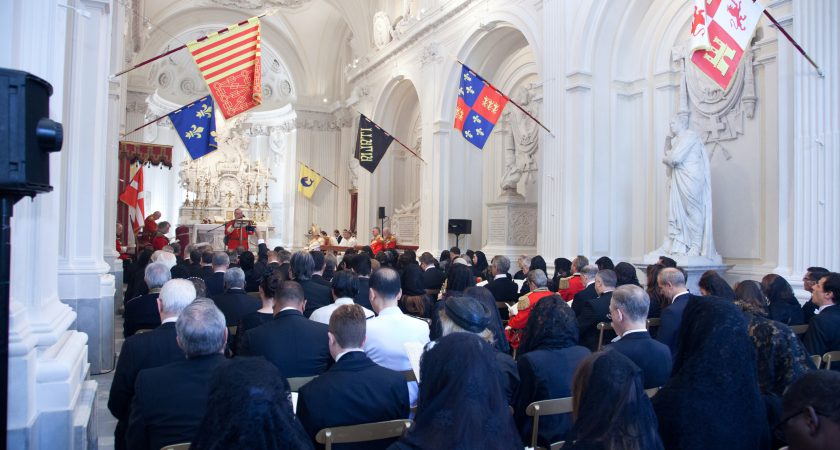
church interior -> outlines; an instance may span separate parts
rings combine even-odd
[[[102,376],[114,370],[122,338],[119,328],[125,273],[113,237],[135,245],[128,208],[118,200],[142,166],[145,216],[159,210],[161,219],[188,232],[191,240],[223,248],[221,227],[240,208],[270,248],[307,249],[310,229],[356,231],[358,244],[368,244],[372,227],[389,227],[401,244],[436,256],[453,246],[511,258],[542,255],[552,275],[555,258],[605,257],[642,267],[656,260],[672,236],[673,168],[663,161],[673,141],[672,119],[679,116],[704,149],[708,194],[701,202],[711,250],[693,248],[677,260],[687,268],[690,286],[704,270],[718,270],[730,284],[775,273],[789,280],[800,301],[808,300],[801,278],[809,266],[840,269],[840,179],[833,175],[840,166],[840,19],[839,5],[827,0],[761,0],[776,22],[761,16],[725,89],[714,82],[692,61],[693,0],[12,0],[0,2],[0,67],[28,72],[52,85],[48,117],[63,124],[63,147],[49,156],[49,191],[17,200],[11,218],[8,344],[7,448],[114,448],[113,434],[99,425],[110,418],[101,404],[108,392]],[[187,44],[260,14],[261,103],[229,118],[215,112],[216,151],[193,160],[168,114],[211,93]],[[454,127],[463,67],[467,67],[510,99],[481,149]],[[363,170],[356,153],[361,114],[394,138],[374,172]],[[322,181],[308,197],[299,187],[302,167],[315,172]],[[450,220],[469,220],[469,234],[450,234]],[[778,28],[785,29],[819,67],[812,65]]]

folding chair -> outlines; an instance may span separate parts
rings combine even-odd
[[[805,324],[801,325],[793,325],[789,327],[794,331],[796,335],[800,337],[806,333],[808,329],[808,324]]]
[[[832,361],[840,362],[840,351],[831,351],[826,353],[822,356],[822,360],[825,364],[824,369],[829,370],[831,369],[831,365]]]
[[[546,450],[537,446],[539,423],[539,418],[542,416],[571,413],[573,408],[572,396],[563,398],[544,400],[531,403],[526,409],[526,415],[533,417],[533,421],[531,445],[535,450]],[[564,441],[550,444],[550,450],[555,450],[563,447]]]
[[[822,358],[820,355],[811,355],[810,358],[814,364],[817,370],[821,368]]]
[[[378,422],[349,426],[324,428],[317,433],[316,440],[319,444],[325,444],[326,450],[331,450],[333,444],[365,442],[390,438],[399,438],[413,425],[414,421],[406,419]]]
[[[605,330],[613,330],[612,324],[608,322],[601,322],[596,326],[599,331],[599,337],[597,351],[602,351],[603,347],[604,334]]]
[[[188,443],[181,443],[164,446],[161,450],[189,450],[191,443],[187,442]]]
[[[652,398],[660,389],[660,387],[656,387],[654,388],[650,388],[645,390],[646,393],[649,398]]]
[[[310,376],[306,377],[292,377],[287,379],[290,386],[290,390],[293,392],[298,392],[303,386],[317,377],[318,376]]]

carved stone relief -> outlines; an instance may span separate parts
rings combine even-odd
[[[387,13],[383,11],[379,11],[374,15],[373,22],[373,35],[374,43],[377,49],[381,49],[391,42],[393,35],[393,31],[394,31]]]
[[[281,8],[294,9],[301,7],[312,0],[210,0],[207,4],[213,4],[251,10],[258,9],[273,8],[277,7]]]

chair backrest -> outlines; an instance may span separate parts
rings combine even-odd
[[[646,327],[649,331],[652,328],[659,327],[661,322],[661,318],[650,318],[646,320]]]
[[[408,369],[410,370],[402,371],[400,372],[404,377],[407,382],[417,381],[416,375],[412,369]]]
[[[299,392],[300,388],[318,376],[298,377],[292,377],[287,379],[290,386],[290,390],[294,392]]]
[[[660,387],[653,387],[655,388],[650,388],[645,390],[646,393],[649,398],[652,398],[660,389]]]
[[[227,327],[229,335],[233,336],[237,336],[238,326],[229,326]]]
[[[164,446],[161,450],[189,450],[191,443],[187,442],[188,443],[181,443]]]
[[[414,421],[405,419],[387,421],[362,424],[349,426],[325,428],[319,431],[316,436],[316,441],[320,444],[325,444],[327,450],[331,450],[331,444],[364,442],[390,438],[396,438],[400,437],[413,426]]]
[[[152,331],[154,330],[150,328],[142,328],[144,329],[139,329],[135,331],[135,334],[140,334]]]
[[[804,324],[800,325],[793,325],[789,327],[794,331],[794,333],[798,336],[800,336],[805,334],[808,329],[808,324]]]
[[[822,357],[819,355],[811,355],[810,358],[814,364],[816,368],[816,369],[820,369],[822,361]]]
[[[603,349],[604,331],[607,330],[613,330],[612,324],[609,322],[601,322],[597,324],[597,328],[599,331],[599,337],[597,351],[601,351]]]
[[[258,299],[261,299],[259,291],[255,291],[257,292],[247,292],[247,295],[249,295]]]
[[[822,356],[822,360],[825,364],[824,368],[830,371],[832,361],[836,362],[840,362],[840,351],[831,351],[826,353]]]
[[[538,435],[539,423],[539,418],[542,416],[560,414],[564,414],[572,412],[573,404],[571,396],[563,398],[544,400],[531,403],[526,409],[526,414],[534,418],[532,432],[531,447],[536,448]],[[554,448],[554,443],[551,447]]]

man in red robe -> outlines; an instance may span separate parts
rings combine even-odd
[[[572,261],[572,266],[574,273],[572,276],[565,278],[561,278],[559,281],[558,292],[563,299],[567,302],[573,301],[575,294],[583,290],[586,286],[585,282],[580,272],[585,266],[589,264],[589,260],[585,256],[579,255]]]
[[[152,213],[152,214],[145,218],[143,228],[138,238],[138,244],[151,243],[156,235],[157,229],[157,222],[161,217],[160,211],[156,211]]]
[[[373,227],[371,231],[372,235],[372,239],[370,245],[373,254],[376,255],[384,249],[385,242],[383,238],[380,234],[380,227]]]
[[[169,222],[163,221],[157,224],[157,230],[155,235],[152,241],[152,244],[155,250],[162,250],[165,246],[169,245],[169,239],[164,235],[169,232],[170,226]]]
[[[384,241],[384,249],[387,250],[392,249],[396,249],[397,244],[397,240],[395,236],[391,232],[390,228],[386,227],[383,229]]]
[[[254,232],[252,231],[248,231],[245,227],[237,226],[236,221],[245,220],[241,209],[237,208],[234,212],[234,219],[225,223],[225,235],[228,239],[227,246],[228,250],[235,250],[241,246],[246,250],[249,250],[248,240],[248,236]]]

